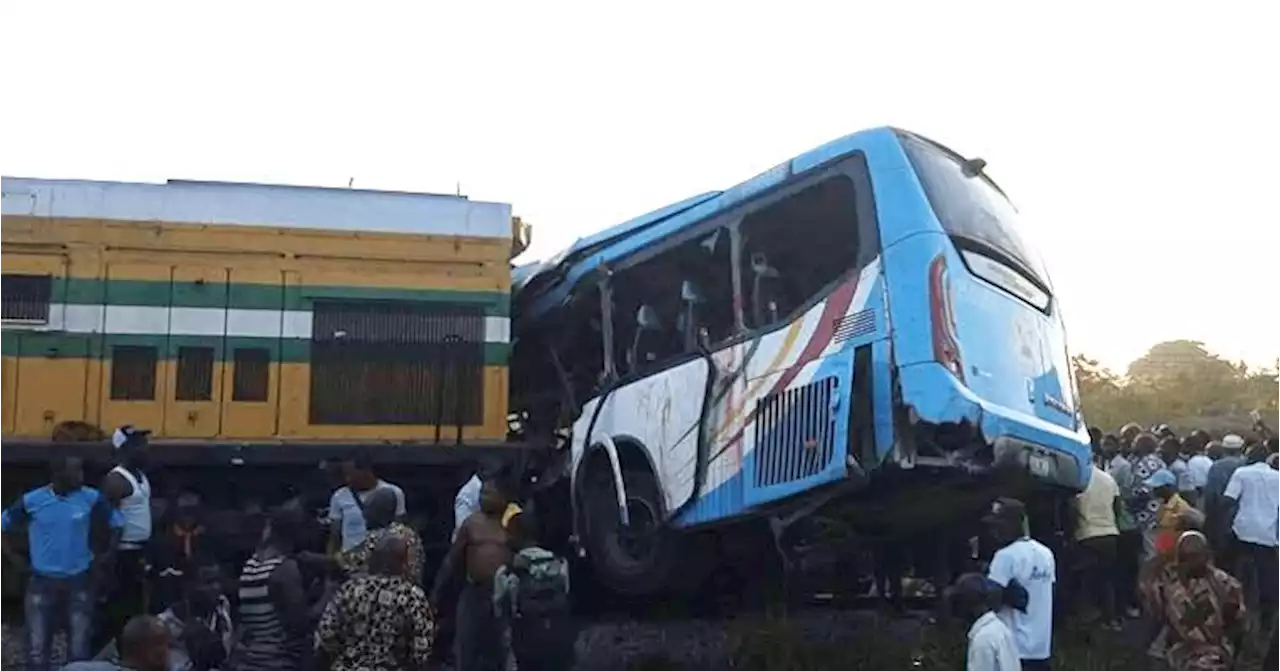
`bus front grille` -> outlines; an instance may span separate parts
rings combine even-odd
[[[758,403],[754,437],[756,455],[755,486],[764,487],[791,482],[818,474],[826,468],[833,457],[835,445],[835,425],[832,405],[837,387],[837,378],[828,377],[797,388],[790,389],[762,398]]]

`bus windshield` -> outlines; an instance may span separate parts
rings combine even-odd
[[[904,134],[902,144],[941,226],[960,248],[976,247],[979,252],[1013,268],[1047,292],[1050,287],[1048,277],[1038,257],[1022,239],[1018,231],[1018,213],[1005,196],[985,177],[967,174],[958,156],[917,137]]]

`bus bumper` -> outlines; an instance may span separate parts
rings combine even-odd
[[[900,367],[899,375],[902,403],[911,410],[913,419],[937,425],[964,423],[979,429],[982,440],[992,448],[991,468],[1025,473],[1035,480],[1080,491],[1087,486],[1091,472],[1091,449],[1086,435],[985,401],[977,396],[940,365],[932,362]]]

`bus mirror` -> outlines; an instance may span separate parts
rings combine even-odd
[[[984,159],[976,157],[966,160],[963,164],[963,172],[966,177],[976,177],[983,174],[987,163]]]
[[[651,306],[646,304],[640,306],[636,315],[636,321],[638,329],[642,331],[656,331],[661,329],[660,322],[656,310]]]
[[[700,304],[705,302],[705,298],[695,283],[689,280],[684,280],[681,286],[681,301],[687,304]]]

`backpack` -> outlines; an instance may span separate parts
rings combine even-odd
[[[543,618],[564,615],[569,611],[567,561],[548,551],[536,547],[519,552],[512,561],[511,569],[519,580],[515,596],[516,618]]]
[[[569,614],[569,587],[568,564],[564,559],[542,548],[529,548],[517,554],[509,567],[519,581],[515,589],[515,609],[511,623],[511,649],[518,663],[550,665],[550,668],[571,668],[577,634]]]

